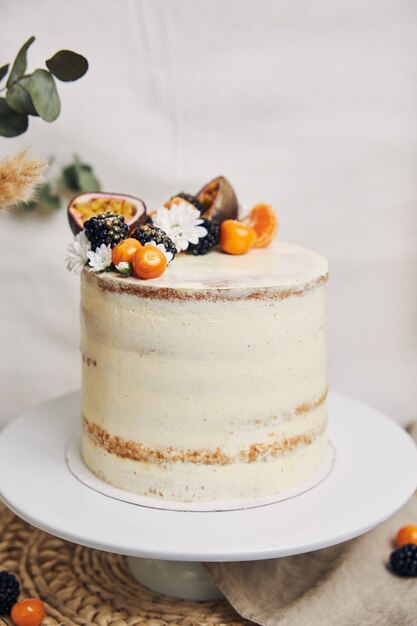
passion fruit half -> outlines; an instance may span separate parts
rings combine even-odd
[[[132,196],[119,194],[99,192],[81,193],[73,198],[68,205],[68,219],[72,231],[75,235],[84,228],[84,223],[90,218],[109,210],[114,212],[124,217],[130,231],[146,222],[146,206],[142,200]]]
[[[221,176],[212,180],[199,191],[196,197],[204,207],[203,217],[207,218],[215,222],[220,223],[229,219],[237,219],[238,213],[238,201],[233,187],[225,177]]]

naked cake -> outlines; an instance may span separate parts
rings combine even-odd
[[[144,280],[115,263],[112,271],[92,271],[87,265],[81,273],[82,375],[82,456],[87,467],[102,480],[125,491],[155,498],[188,502],[236,500],[274,494],[298,486],[312,478],[324,463],[326,447],[326,403],[327,387],[326,346],[327,262],[322,256],[298,246],[274,241],[266,247],[252,244],[249,254],[225,254],[220,232],[220,247],[214,243],[209,254],[176,254],[160,277]],[[203,217],[197,225],[206,227]],[[117,245],[112,248],[113,263]]]

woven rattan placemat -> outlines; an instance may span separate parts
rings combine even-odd
[[[178,600],[152,592],[139,584],[128,573],[125,557],[87,548],[59,539],[36,529],[24,522],[0,504],[0,568],[13,572],[19,579],[24,597],[38,597],[45,602],[47,613],[44,625],[68,625],[131,626],[144,623],[148,626],[179,625],[208,625],[212,624],[237,625],[249,624],[238,615],[226,601],[214,601],[201,603]],[[8,618],[0,619],[0,625],[12,624]]]

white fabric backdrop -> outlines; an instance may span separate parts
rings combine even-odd
[[[56,168],[76,153],[93,164],[107,190],[137,194],[153,207],[180,189],[193,191],[219,173],[231,178],[244,205],[263,200],[273,203],[280,215],[282,239],[306,245],[326,255],[330,263],[329,371],[331,387],[373,404],[404,423],[416,416],[417,312],[417,5],[414,0],[301,0],[292,3],[285,0],[77,0],[58,2],[52,0],[1,0],[0,64],[11,60],[20,45],[33,33],[38,38],[28,55],[31,70],[60,48],[70,48],[85,54],[91,63],[89,73],[77,83],[59,85],[63,106],[61,117],[50,125],[32,117],[29,131],[19,139],[0,139],[0,153],[11,153],[26,145],[42,156],[57,155]],[[0,418],[3,422],[25,408],[79,386],[78,323],[78,279],[64,270],[65,247],[71,236],[63,209],[51,218],[0,216],[1,327]]]

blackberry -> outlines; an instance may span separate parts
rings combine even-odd
[[[124,217],[111,211],[106,211],[87,220],[84,225],[85,229],[85,233],[94,251],[103,244],[112,246],[112,248],[120,242],[128,237],[129,226],[125,223]]]
[[[417,545],[413,544],[406,544],[406,545],[397,549],[390,554],[390,567],[395,573],[401,576],[417,576]]]
[[[202,222],[201,226],[205,227],[207,230],[207,235],[200,238],[197,244],[189,244],[188,251],[191,254],[195,255],[195,256],[207,254],[211,249],[219,243],[220,235],[220,228],[219,224],[212,221],[206,218],[202,218]]]
[[[187,193],[183,192],[177,194],[173,197],[177,197],[181,198],[191,204],[201,213],[205,212],[205,208],[203,204],[199,201],[197,197]]]
[[[20,586],[18,581],[14,574],[8,572],[4,570],[0,572],[0,614],[3,615],[8,614],[12,606],[16,603],[20,592]]]
[[[156,244],[163,244],[167,252],[171,252],[174,258],[177,252],[176,246],[170,238],[166,234],[163,230],[151,224],[145,224],[138,227],[131,233],[130,237],[135,238],[143,245],[151,241],[155,241]]]

